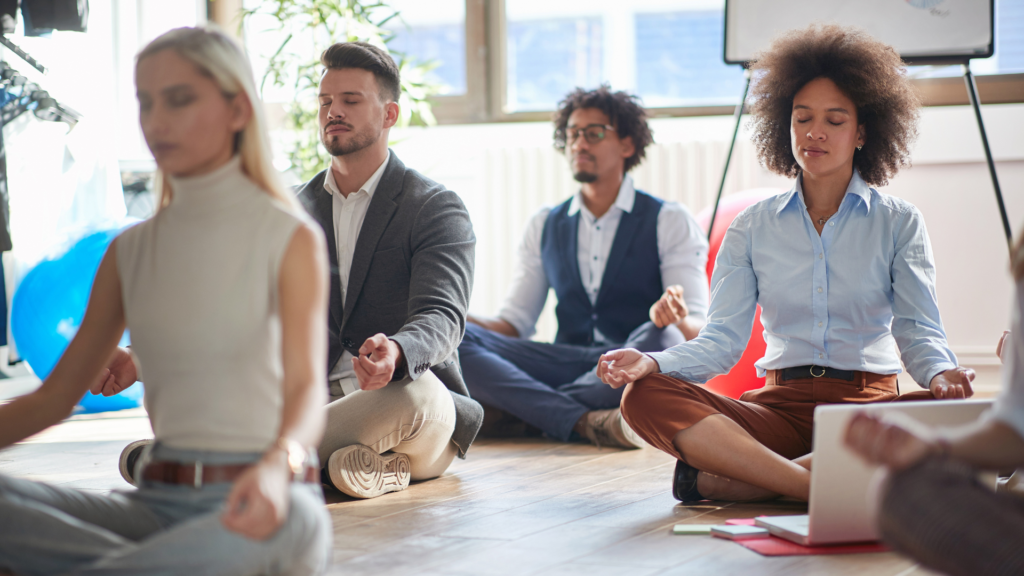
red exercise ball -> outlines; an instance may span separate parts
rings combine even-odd
[[[761,309],[758,305],[755,317],[750,340],[740,360],[729,373],[715,377],[707,382],[706,387],[719,394],[737,399],[743,392],[762,387],[766,379],[757,377],[754,363],[765,355],[766,346],[763,335],[763,327],[760,321]],[[719,248],[727,230],[738,213],[747,207],[785,191],[777,188],[759,188],[734,194],[723,198],[719,206],[710,240],[707,268],[707,274],[710,282]],[[712,208],[708,207],[696,216],[697,221],[706,231],[710,222]]]

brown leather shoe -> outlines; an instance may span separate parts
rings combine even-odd
[[[591,442],[599,447],[607,446],[631,449],[642,448],[647,445],[628,425],[622,417],[620,409],[590,411],[585,415],[583,435]]]

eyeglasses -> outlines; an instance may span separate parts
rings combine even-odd
[[[592,124],[581,128],[566,130],[566,141],[567,145],[571,145],[579,139],[582,134],[588,144],[594,145],[600,142],[606,137],[607,131],[615,131],[614,127],[608,125]]]

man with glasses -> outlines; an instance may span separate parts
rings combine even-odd
[[[474,398],[502,412],[488,411],[484,429],[500,436],[524,431],[527,425],[561,441],[586,440],[601,446],[642,447],[643,443],[624,422],[618,409],[622,391],[602,384],[594,372],[599,355],[623,342],[642,351],[659,351],[696,336],[706,321],[708,286],[705,270],[708,244],[700,227],[683,205],[662,200],[635,189],[629,171],[640,163],[653,137],[638,98],[604,85],[593,91],[574,90],[561,103],[555,117],[555,147],[566,154],[574,177],[582,186],[572,198],[555,207],[543,209],[530,220],[519,250],[519,262],[508,298],[496,318],[468,317],[467,331],[459,350],[465,380]],[[529,341],[550,289],[556,291],[558,330],[554,344]]]

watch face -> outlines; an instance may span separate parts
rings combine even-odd
[[[305,450],[295,441],[289,443],[287,450],[287,459],[288,465],[292,472],[297,475],[303,473],[305,467],[307,454]]]
[[[297,474],[302,472],[305,458],[304,459],[304,454],[297,452],[293,451],[288,454],[288,460],[289,466],[293,472]]]

